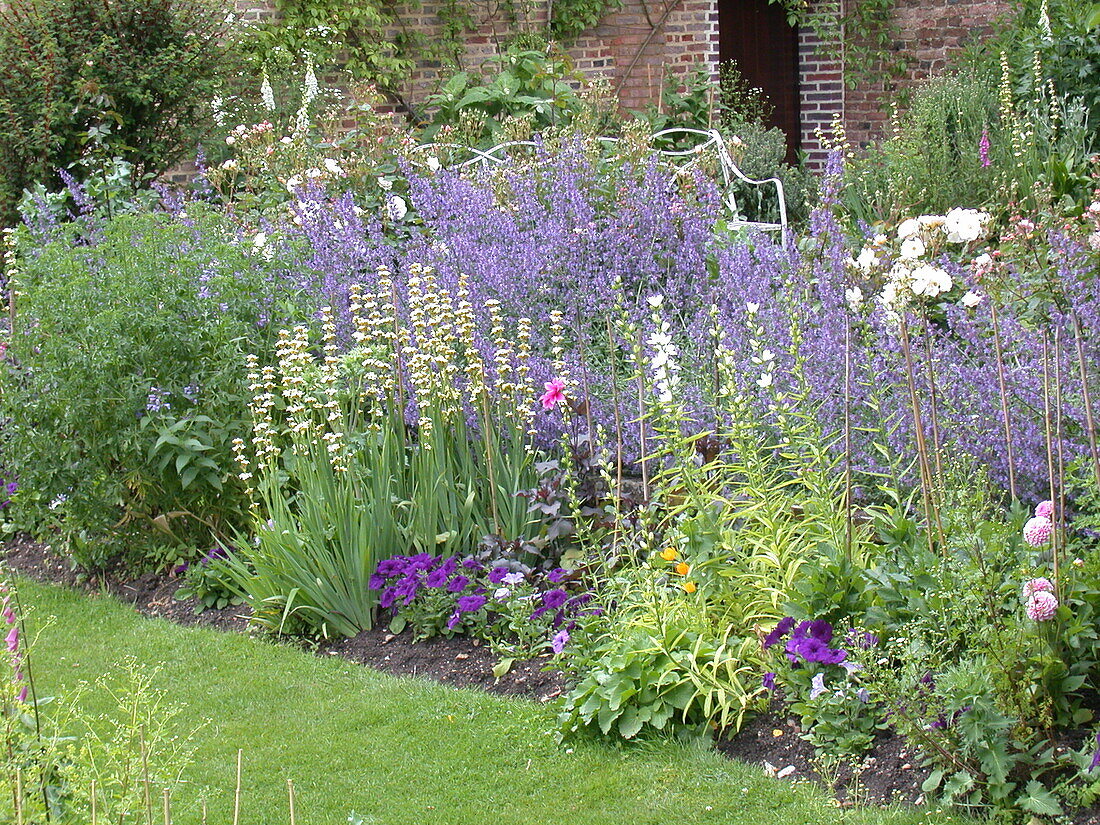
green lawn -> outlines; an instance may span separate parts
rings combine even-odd
[[[665,743],[622,749],[586,742],[567,750],[553,741],[553,710],[525,700],[501,698],[407,678],[390,677],[336,658],[321,658],[237,634],[182,627],[142,617],[110,598],[96,598],[57,588],[26,583],[21,587],[24,603],[33,606],[33,624],[40,627],[52,616],[39,638],[35,667],[41,693],[51,694],[114,669],[126,655],[160,668],[156,683],[172,701],[188,706],[181,717],[187,726],[210,720],[198,737],[196,758],[176,806],[176,823],[197,822],[196,801],[204,789],[210,801],[211,825],[230,822],[235,753],[245,750],[241,825],[286,822],[286,778],[295,780],[299,823],[311,825],[343,824],[353,809],[368,823],[388,825],[519,823],[621,823],[625,825],[695,823],[771,825],[847,822],[892,824],[954,821],[937,814],[875,810],[852,813],[840,812],[818,789],[765,778],[761,771],[701,750]]]

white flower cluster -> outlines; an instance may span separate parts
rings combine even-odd
[[[979,240],[986,234],[991,218],[989,214],[975,209],[955,208],[943,215],[924,215],[902,221],[896,230],[896,248],[891,252],[892,243],[886,235],[879,234],[854,258],[848,260],[849,268],[863,276],[871,276],[879,272],[884,273],[883,284],[876,301],[891,313],[897,313],[913,300],[938,298],[951,291],[954,285],[950,272],[934,261],[947,245],[967,245]],[[845,289],[845,300],[854,311],[863,304],[864,294],[860,288],[854,286]],[[970,290],[959,301],[964,307],[973,308],[981,302],[981,296]]]
[[[655,295],[647,299],[649,304],[654,311],[652,317],[656,330],[648,335],[647,342],[652,351],[649,365],[653,378],[653,385],[657,392],[659,402],[668,405],[674,402],[674,393],[680,382],[680,366],[677,360],[679,353],[677,345],[673,343],[670,333],[671,325],[660,316],[660,308],[663,303],[663,296]]]

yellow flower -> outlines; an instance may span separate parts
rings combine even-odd
[[[682,576],[686,576],[690,570],[689,564],[681,561],[676,565],[674,569],[676,573]]]
[[[690,594],[695,593],[697,589],[697,587],[695,583],[691,581],[686,581],[683,586],[685,591]]]
[[[674,561],[677,557],[677,553],[676,549],[672,547],[669,547],[662,551],[660,555],[664,560],[669,561]]]

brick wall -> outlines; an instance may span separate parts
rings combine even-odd
[[[915,81],[941,72],[951,67],[951,55],[989,34],[994,22],[1011,10],[1012,0],[895,0],[894,21],[899,32],[893,48],[909,57],[909,66],[903,77],[885,84],[864,85],[846,92],[844,102],[845,123],[849,138],[855,143],[862,144],[881,134],[887,124],[888,114],[880,104],[886,95],[913,85]]]
[[[825,158],[814,131],[828,128],[836,115],[841,115],[851,140],[862,144],[881,134],[889,115],[882,106],[885,95],[949,66],[952,53],[987,33],[994,21],[1008,10],[1013,0],[895,0],[894,21],[898,30],[894,49],[910,55],[910,67],[905,76],[885,86],[881,83],[850,89],[844,83],[842,61],[831,57],[811,31],[799,32],[801,143],[812,164],[817,165]],[[716,77],[719,49],[717,0],[624,0],[623,8],[607,16],[599,25],[567,47],[577,69],[587,75],[609,77],[625,109],[643,109],[658,100],[667,67],[682,77],[699,65],[707,66]],[[493,18],[488,4],[479,15],[477,2],[473,7],[481,26],[465,38],[467,68],[494,54],[510,32]],[[422,99],[438,80],[438,66],[424,65],[414,74],[408,90],[413,99]],[[439,31],[433,2],[422,5],[406,22],[431,36]],[[545,23],[549,0],[533,0],[517,27],[533,31]],[[272,15],[272,0],[235,0],[241,18],[252,19]]]

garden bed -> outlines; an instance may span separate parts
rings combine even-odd
[[[561,695],[565,687],[564,675],[559,672],[543,670],[546,660],[541,658],[514,662],[510,670],[498,679],[492,672],[499,658],[479,641],[460,636],[451,639],[437,638],[422,642],[414,642],[410,631],[393,634],[383,625],[354,637],[322,642],[317,648],[318,653],[342,656],[352,661],[395,675],[422,677],[454,687],[476,687],[498,695],[528,696],[544,703]],[[175,593],[181,584],[178,578],[147,573],[130,580],[114,569],[91,578],[80,577],[65,560],[54,554],[48,545],[20,536],[8,543],[4,551],[7,564],[15,572],[37,581],[84,588],[94,592],[105,591],[145,616],[164,618],[180,624],[210,626],[223,630],[245,631],[248,626],[248,605],[208,609],[196,615],[194,599],[176,600]]]
[[[567,688],[564,673],[544,670],[545,658],[517,662],[499,679],[492,673],[498,659],[486,645],[463,636],[414,642],[408,630],[396,635],[383,626],[349,638],[319,643],[317,653],[338,656],[393,675],[420,677],[455,687],[478,688],[497,695],[525,696],[544,703],[559,697]],[[729,757],[760,766],[771,775],[793,766],[781,779],[817,781],[833,790],[840,804],[923,804],[924,798],[919,786],[929,772],[918,767],[897,736],[882,736],[864,762],[857,786],[852,785],[852,769],[846,766],[836,777],[823,777],[812,746],[799,736],[798,722],[769,713],[751,718],[737,736],[718,740],[717,750]],[[21,536],[6,544],[5,560],[12,571],[37,581],[109,593],[144,616],[164,618],[181,625],[199,625],[240,632],[248,629],[247,605],[211,609],[195,614],[196,600],[174,598],[180,582],[174,577],[147,573],[130,580],[114,569],[90,578],[80,576],[47,545]]]

